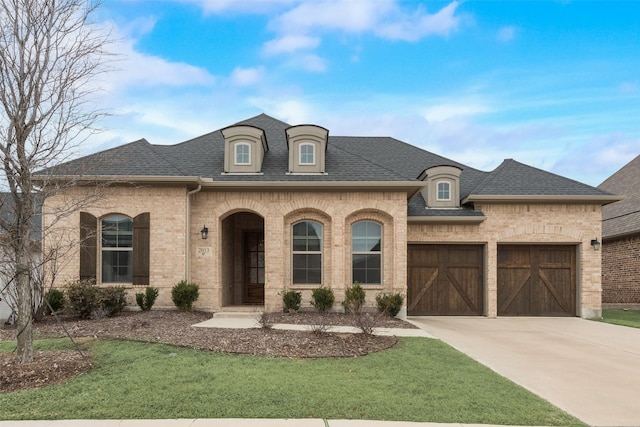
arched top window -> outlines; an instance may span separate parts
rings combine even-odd
[[[234,145],[235,152],[234,159],[234,163],[237,165],[251,165],[251,147],[249,143],[245,143],[241,142]]]
[[[439,181],[437,184],[437,200],[440,201],[446,201],[451,200],[451,183],[447,181]]]
[[[323,226],[320,222],[305,220],[293,224],[292,229],[292,278],[293,284],[322,284],[322,260],[323,238]]]
[[[353,282],[359,282],[363,284],[381,284],[382,248],[382,225],[373,221],[366,220],[357,222],[352,225],[352,278]]]
[[[315,145],[310,143],[302,143],[299,148],[300,152],[300,165],[315,165]]]
[[[117,214],[113,214],[103,218],[101,222],[102,275],[102,283],[132,283],[133,238],[133,220],[125,215]]]

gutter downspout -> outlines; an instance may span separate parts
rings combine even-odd
[[[190,196],[201,191],[203,185],[199,183],[197,188],[188,192],[186,196],[186,218],[185,225],[186,223],[185,236],[185,279],[187,283],[190,283],[190,219]]]

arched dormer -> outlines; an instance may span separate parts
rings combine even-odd
[[[265,152],[268,151],[268,147],[265,135],[263,130],[256,127],[245,125],[236,125],[221,130],[225,140],[225,148],[224,173],[251,174],[260,173]]]
[[[460,207],[460,177],[462,170],[455,166],[449,166],[443,165],[429,168],[424,170],[418,178],[426,183],[421,192],[428,208],[456,208]]]
[[[298,125],[286,129],[287,142],[289,153],[289,164],[288,173],[293,174],[321,174],[325,173],[325,155],[327,147],[328,137],[328,130],[319,126],[313,125]]]

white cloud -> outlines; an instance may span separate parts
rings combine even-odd
[[[458,27],[460,20],[455,14],[459,3],[455,1],[433,14],[429,14],[420,8],[412,14],[401,13],[394,17],[396,19],[387,20],[380,23],[375,30],[375,33],[384,38],[395,40],[412,41],[416,41],[428,36],[436,35],[443,36],[447,36]]]
[[[320,44],[320,40],[318,37],[314,37],[302,35],[286,35],[265,43],[263,51],[268,55],[272,55],[284,53],[290,53],[296,51],[316,48]]]
[[[499,30],[497,36],[497,40],[501,42],[507,42],[511,41],[514,37],[516,33],[516,28],[513,26],[507,26],[500,29]]]
[[[190,3],[195,4],[202,8],[204,14],[214,14],[234,12],[253,14],[263,14],[278,10],[287,5],[300,0],[177,0],[184,3]]]
[[[264,72],[264,67],[250,68],[244,68],[238,67],[233,70],[231,75],[231,79],[233,83],[237,86],[248,86],[255,85],[261,82],[263,78]]]

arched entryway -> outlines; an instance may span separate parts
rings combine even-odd
[[[255,213],[247,212],[237,212],[225,218],[222,222],[222,298],[222,306],[259,305],[264,305],[265,265],[264,240],[264,219]]]

